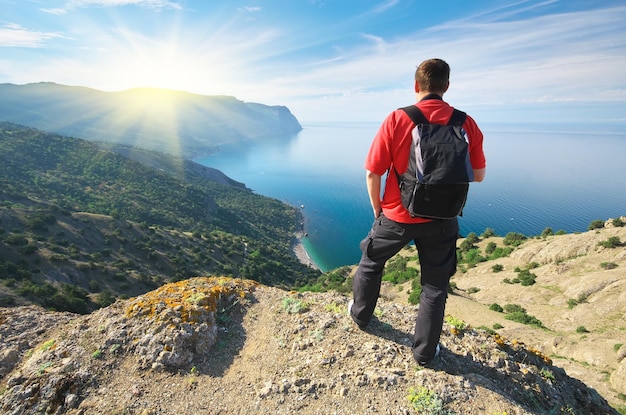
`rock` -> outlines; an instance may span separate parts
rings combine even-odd
[[[612,373],[610,377],[610,381],[611,387],[619,393],[626,395],[626,360],[623,359],[618,366],[616,370]]]

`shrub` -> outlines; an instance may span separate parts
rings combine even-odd
[[[421,284],[419,280],[417,279],[416,279],[412,281],[412,289],[409,295],[408,302],[413,305],[417,305],[420,301],[420,297],[422,290]]]
[[[290,297],[285,297],[282,302],[283,310],[290,314],[295,314],[307,311],[309,306],[304,302],[298,299]]]
[[[522,286],[526,286],[535,285],[537,276],[533,273],[527,270],[523,270],[518,273],[518,278],[515,279],[519,281]]]
[[[524,312],[515,312],[511,313],[505,314],[505,318],[509,320],[518,322],[523,324],[541,327],[543,327],[542,322],[536,318]]]
[[[5,238],[5,242],[10,245],[19,246],[23,246],[28,244],[28,240],[25,235],[21,234],[12,234]]]
[[[474,265],[480,262],[483,262],[487,259],[481,255],[481,251],[477,248],[473,248],[464,253],[464,261],[470,265]]]
[[[504,306],[504,310],[506,314],[505,317],[508,320],[515,321],[523,324],[540,327],[544,327],[541,321],[534,317],[528,314],[524,308],[519,305],[515,304],[508,304]]]
[[[506,304],[504,307],[504,311],[507,313],[521,312],[525,313],[526,311],[524,308],[519,305],[515,304]]]
[[[457,330],[463,330],[467,328],[468,326],[465,322],[455,317],[451,316],[447,316],[445,319],[446,323],[452,326]]]
[[[526,236],[520,233],[514,232],[510,232],[505,235],[503,242],[506,245],[514,246],[518,246],[526,240],[527,238]]]
[[[496,264],[491,267],[493,273],[498,272],[500,272],[504,270],[504,266],[500,264]]]
[[[622,245],[620,238],[617,236],[612,236],[607,239],[607,240],[603,241],[599,241],[598,246],[601,246],[605,248],[614,248]]]
[[[488,259],[491,260],[498,259],[496,258],[506,257],[512,252],[513,248],[511,247],[496,247],[493,252],[489,255]]]
[[[479,242],[480,240],[476,234],[475,232],[471,232],[464,238],[472,244],[475,244]]]
[[[553,228],[547,227],[542,231],[541,236],[542,237],[546,238],[545,237],[553,235],[554,233],[552,229]]]
[[[505,326],[502,326],[502,325],[498,323],[494,323],[492,327],[493,327],[494,330],[497,330],[502,328]]]
[[[444,403],[442,399],[433,392],[422,386],[418,386],[417,388],[410,388],[408,399],[414,409],[418,414],[441,415],[452,415],[452,412],[444,408]]]
[[[588,333],[588,330],[583,326],[578,326],[576,329],[576,333]]]
[[[382,279],[384,281],[392,282],[394,284],[400,284],[418,277],[419,272],[416,268],[408,266],[408,259],[401,256],[397,256],[387,262]]]
[[[618,264],[617,264],[613,262],[602,262],[600,265],[600,267],[606,270],[617,268]]]
[[[495,303],[494,303],[489,306],[489,308],[490,310],[498,312],[503,312],[504,310],[499,304]]]
[[[592,230],[604,228],[604,221],[600,220],[593,220],[588,226],[588,230]]]
[[[469,239],[465,239],[459,244],[459,248],[462,252],[466,252],[471,250],[471,249],[475,248],[475,246]]]
[[[492,228],[486,228],[482,235],[481,236],[483,239],[491,237],[496,236],[495,230]]]
[[[114,295],[111,291],[107,290],[105,290],[97,294],[96,299],[95,301],[98,306],[102,307],[106,307],[112,304],[116,301],[116,299]]]
[[[492,241],[488,243],[485,248],[485,253],[488,255],[492,254],[495,250],[497,246],[495,242]]]
[[[468,295],[469,294],[471,294],[476,293],[480,291],[480,288],[476,287],[472,287],[467,290]]]
[[[623,227],[624,225],[624,221],[621,220],[621,218],[616,218],[612,220],[612,225],[616,227]]]

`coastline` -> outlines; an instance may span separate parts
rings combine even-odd
[[[295,241],[293,245],[293,251],[298,259],[301,263],[317,270],[321,271],[318,265],[312,260],[302,242],[304,235],[302,232],[298,232],[296,236]]]

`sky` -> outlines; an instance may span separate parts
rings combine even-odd
[[[287,106],[300,121],[339,121],[380,122],[390,111],[414,102],[413,78],[416,67],[423,60],[435,57],[446,60],[451,66],[451,86],[444,99],[480,121],[498,123],[539,121],[626,123],[626,2],[622,0],[471,0],[104,0],[0,0],[0,83],[24,84],[45,81],[115,92],[137,87],[167,88],[205,95],[230,95],[247,102]]]

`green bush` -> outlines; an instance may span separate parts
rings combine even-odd
[[[528,314],[524,308],[519,305],[515,304],[506,304],[504,307],[505,317],[506,319],[528,325],[540,327],[544,327],[541,321],[534,317]]]
[[[518,277],[512,281],[517,282],[514,280],[519,280],[519,282],[522,286],[526,286],[535,285],[537,276],[533,273],[532,273],[528,270],[523,270],[518,273]]]
[[[618,267],[618,264],[617,264],[613,262],[602,262],[600,265],[601,268],[607,270],[613,269]]]
[[[23,246],[28,244],[28,240],[25,235],[21,234],[11,234],[5,238],[5,243],[15,246]]]
[[[503,312],[504,310],[499,304],[495,303],[494,303],[489,306],[489,308],[490,310],[498,312]]]
[[[500,258],[509,256],[513,249],[512,247],[496,247],[492,253],[488,256],[487,260],[492,260]]]
[[[526,311],[524,308],[519,305],[515,304],[506,304],[504,307],[504,311],[507,313],[511,313],[520,312],[525,313]]]
[[[483,239],[491,237],[496,236],[495,230],[492,228],[486,228],[482,235],[481,236]]]
[[[466,236],[465,240],[469,241],[471,244],[475,244],[479,242],[480,240],[475,232],[471,232]]]
[[[493,253],[496,249],[497,246],[495,242],[491,241],[490,243],[489,241],[485,248],[485,254],[489,255]]]
[[[620,238],[617,236],[612,236],[607,239],[607,240],[598,242],[598,245],[607,248],[614,248],[622,245]]]
[[[500,264],[496,264],[491,267],[493,273],[498,272],[500,272],[504,270],[504,266]]]
[[[415,305],[419,304],[420,300],[420,296],[422,291],[422,287],[420,282],[419,279],[416,279],[412,281],[412,288],[408,298],[408,302],[411,304]]]
[[[410,388],[408,399],[416,413],[420,414],[437,415],[454,415],[449,410],[445,409],[443,400],[433,392],[423,386],[419,386],[416,388]]]
[[[416,268],[408,266],[408,259],[398,255],[388,261],[385,267],[382,280],[390,282],[394,284],[400,284],[417,278],[419,274]]]
[[[540,327],[544,327],[543,326],[542,322],[536,318],[524,312],[512,312],[514,313],[509,313],[505,315],[506,319],[524,324],[529,325]]]
[[[588,226],[588,230],[592,230],[604,228],[604,221],[600,220],[593,220]]]
[[[524,242],[527,238],[526,236],[520,233],[514,232],[510,232],[505,235],[505,236],[503,240],[503,243],[508,246],[514,246],[514,247],[518,246]]]

